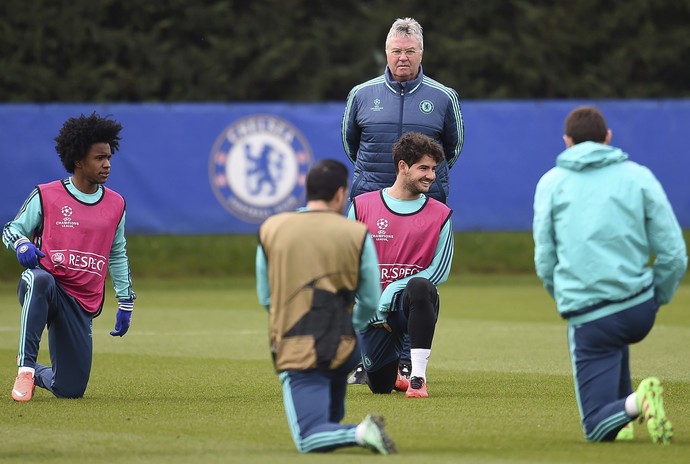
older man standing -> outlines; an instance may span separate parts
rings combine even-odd
[[[351,199],[360,194],[392,186],[396,178],[392,158],[392,144],[404,134],[411,131],[423,133],[438,142],[443,148],[445,160],[437,166],[437,179],[427,195],[446,204],[449,193],[449,170],[457,160],[463,147],[464,133],[463,120],[457,92],[425,75],[421,64],[423,55],[423,38],[421,25],[412,18],[396,19],[389,32],[385,44],[387,64],[384,74],[354,87],[349,93],[342,122],[342,141],[347,156],[355,165],[351,194]]]

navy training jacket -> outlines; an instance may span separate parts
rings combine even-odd
[[[392,144],[406,132],[420,132],[433,138],[443,146],[446,160],[437,167],[435,183],[427,195],[446,204],[449,193],[449,171],[459,156],[464,143],[464,127],[459,99],[457,92],[424,75],[421,65],[419,75],[413,80],[401,83],[394,81],[387,66],[384,74],[354,87],[349,93],[342,122],[342,142],[346,155],[355,165],[350,197],[391,186],[395,180],[395,167],[392,160]]]

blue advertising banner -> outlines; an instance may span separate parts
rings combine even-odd
[[[0,105],[0,195],[0,222],[11,220],[36,184],[67,176],[54,149],[54,139],[66,118],[94,112],[119,120],[123,125],[121,148],[114,156],[108,185],[127,199],[127,233],[174,234],[254,233],[265,218],[280,211],[292,210],[304,204],[304,177],[311,163],[325,157],[340,159],[351,167],[342,150],[340,126],[344,102],[308,104],[267,103],[225,104],[52,104]],[[690,129],[690,100],[637,100],[627,101],[463,101],[462,109],[465,122],[465,147],[452,171],[450,200],[455,230],[531,230],[533,191],[541,175],[553,166],[556,155],[564,149],[562,138],[564,117],[578,104],[595,104],[602,109],[613,132],[613,144],[630,153],[631,159],[649,167],[661,181],[684,229],[690,227],[690,190],[686,179],[690,164],[685,142]]]

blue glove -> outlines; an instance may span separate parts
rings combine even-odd
[[[118,311],[116,316],[116,320],[115,329],[109,333],[112,336],[119,336],[121,337],[125,335],[129,329],[133,310],[133,300],[122,300],[118,300]]]
[[[45,254],[26,238],[22,238],[15,242],[15,247],[19,263],[26,268],[31,269],[38,267],[39,259],[46,256]]]

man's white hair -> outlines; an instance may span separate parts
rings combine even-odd
[[[423,33],[422,26],[413,18],[408,17],[406,18],[399,18],[393,23],[386,39],[386,46],[392,37],[412,37],[418,41],[420,45],[420,49],[423,50]]]

